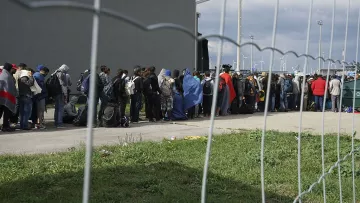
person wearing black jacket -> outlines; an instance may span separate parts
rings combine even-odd
[[[146,78],[143,85],[144,91],[145,96],[146,94],[147,102],[148,105],[147,110],[148,118],[150,122],[154,122],[154,118],[157,121],[161,120],[160,119],[160,94],[162,93],[159,87],[158,80],[157,76],[155,74],[155,70],[156,70],[154,66],[147,68],[145,74]]]
[[[143,85],[143,81],[140,74],[141,74],[141,68],[140,66],[136,66],[134,69],[134,75],[131,79],[134,83],[135,84],[134,93],[135,94],[131,95],[130,113],[131,117],[131,122],[135,123],[139,122],[139,112],[142,107],[142,97]]]
[[[127,99],[126,91],[125,86],[125,80],[126,79],[122,78],[123,73],[124,73],[122,69],[119,69],[116,76],[112,79],[113,89],[113,94],[110,100],[109,99],[109,103],[118,105],[120,110],[120,118],[123,118],[125,115],[125,110]]]
[[[28,124],[28,121],[31,115],[32,109],[32,100],[33,94],[30,88],[30,87],[34,85],[34,79],[30,70],[26,71],[28,72],[22,72],[18,81],[19,93],[19,97],[20,97],[19,101],[20,105],[20,129],[25,130],[29,130],[31,129]]]

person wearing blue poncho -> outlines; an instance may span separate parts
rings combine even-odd
[[[198,104],[200,104],[202,101],[202,97],[203,95],[201,83],[198,81],[193,77],[188,69],[186,69],[184,73],[183,85],[184,97],[184,108],[186,109],[190,109]]]
[[[173,108],[171,112],[171,120],[187,120],[187,116],[185,112],[184,104],[184,100],[182,92],[182,85],[180,80],[176,78],[173,79],[175,79],[175,83],[173,91],[174,92],[173,97]]]

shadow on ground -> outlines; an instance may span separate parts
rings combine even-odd
[[[101,203],[106,202],[182,202],[186,203],[193,202],[200,202],[200,198],[202,171],[174,162],[162,162],[154,164],[144,165],[140,164],[134,167],[122,166],[121,167],[97,168],[92,170],[91,202]],[[82,196],[83,170],[72,172],[53,175],[44,175],[33,176],[26,179],[0,184],[0,202],[6,203],[31,202],[57,202],[76,203],[81,202]],[[241,202],[245,203],[254,202],[261,202],[261,193],[259,188],[248,185],[210,173],[208,181],[208,202]],[[267,193],[267,203],[292,202],[293,199],[289,197],[279,196],[273,193]]]

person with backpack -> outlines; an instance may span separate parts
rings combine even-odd
[[[104,91],[103,91],[106,86],[110,84],[111,81],[110,76],[110,68],[104,65],[103,65],[100,67],[101,71],[99,74],[99,83],[104,87],[102,90],[100,86],[99,89],[99,98],[101,102],[100,108],[98,113],[98,117],[99,127],[102,127],[102,118],[103,114],[108,102],[108,98],[104,93]]]
[[[46,87],[49,91],[50,89],[48,96],[53,98],[55,101],[55,110],[54,115],[55,127],[58,128],[64,128],[63,123],[63,119],[64,105],[66,104],[67,98],[66,99],[68,89],[67,85],[66,74],[69,70],[69,67],[65,64],[62,65],[53,73],[47,81],[47,85]]]
[[[108,98],[108,102],[106,107],[105,108],[104,113],[102,117],[102,123],[104,127],[116,127],[120,125],[122,120],[127,120],[125,116],[125,107],[124,109],[125,104],[123,103],[127,102],[126,98],[127,98],[125,86],[126,86],[126,83],[125,78],[122,78],[123,74],[124,73],[122,69],[117,70],[117,74],[111,81],[108,85],[104,87],[104,92],[105,94]]]
[[[202,104],[203,108],[203,113],[205,117],[210,117],[211,113],[212,102],[213,96],[214,82],[213,78],[210,77],[210,71],[206,71],[204,80],[202,80],[201,84],[203,88],[203,100]]]
[[[139,121],[139,113],[142,107],[142,100],[143,84],[143,80],[141,76],[141,67],[139,66],[135,66],[134,71],[134,75],[130,80],[134,85],[133,94],[129,97],[131,97],[130,110],[130,116],[131,120],[129,120],[133,123],[138,123]]]
[[[280,74],[279,80],[278,82],[280,86],[280,111],[285,112],[287,112],[288,106],[287,95],[288,90],[289,92],[290,86],[290,81],[292,85],[292,81],[287,80],[287,79],[284,74]]]
[[[170,119],[171,112],[173,108],[173,85],[175,81],[171,77],[171,71],[165,70],[167,69],[162,69],[159,74],[158,77],[159,87],[162,93],[160,95],[161,112],[164,121],[169,121]]]

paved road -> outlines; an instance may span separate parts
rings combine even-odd
[[[125,142],[130,142],[143,140],[160,141],[165,138],[169,139],[173,136],[180,139],[186,136],[203,135],[208,135],[209,120],[203,119],[194,120],[172,123],[146,123],[134,124],[129,128],[100,128],[94,129],[94,145],[98,146],[106,144],[121,144]],[[58,151],[63,151],[73,147],[77,147],[86,142],[86,129],[69,126],[68,128],[60,130],[50,128],[46,130],[36,130],[28,132],[0,133],[0,153],[13,153],[17,154],[26,153],[44,153]],[[244,129],[262,129],[264,121],[262,113],[250,115],[237,115],[217,118],[215,122],[215,128],[214,133],[219,134]],[[299,128],[299,112],[290,112],[286,113],[270,113],[267,120],[267,129],[283,131],[283,132],[292,131],[298,132]],[[322,133],[322,114],[313,112],[303,112],[303,131],[318,133]],[[325,114],[325,133],[336,133],[338,124],[338,114],[327,112]],[[351,134],[352,126],[352,114],[343,113],[341,119],[341,133]],[[355,114],[356,123],[360,122],[360,114]],[[360,125],[356,125],[356,131],[360,132]],[[50,120],[51,115],[49,111],[46,119]],[[359,133],[356,138],[360,138]]]

